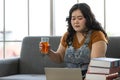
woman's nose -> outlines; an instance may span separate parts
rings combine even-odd
[[[75,21],[75,24],[78,24],[79,22],[79,20],[77,18]]]

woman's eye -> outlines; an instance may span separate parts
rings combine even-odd
[[[84,18],[79,18],[77,19],[82,20]]]
[[[75,19],[79,20],[82,20],[84,18],[81,17],[79,18],[73,18],[70,20],[77,20]]]
[[[72,18],[72,20],[75,20],[75,18]]]

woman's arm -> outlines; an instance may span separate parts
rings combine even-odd
[[[107,48],[107,45],[105,41],[99,41],[94,43],[93,42],[91,53],[91,59],[94,58],[101,57],[105,57],[106,52]],[[89,72],[89,68],[88,66],[88,71],[86,72]]]
[[[52,61],[57,62],[55,63],[59,63],[63,62],[63,60],[65,52],[65,47],[60,44],[56,52],[51,49],[49,50],[48,55]]]
[[[107,49],[107,45],[105,41],[100,41],[93,43],[91,53],[91,58],[101,57],[105,57],[106,51]]]

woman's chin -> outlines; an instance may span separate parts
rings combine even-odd
[[[79,29],[75,29],[76,32],[81,32],[83,30]]]

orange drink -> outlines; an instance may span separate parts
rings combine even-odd
[[[49,43],[47,42],[41,42],[42,46],[41,52],[47,54],[48,53]]]
[[[42,48],[41,49],[41,53],[47,54],[48,53],[49,45],[49,38],[47,37],[42,37],[41,40]]]

